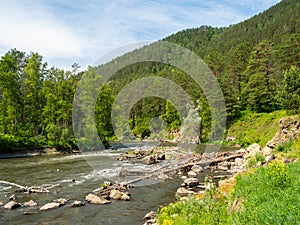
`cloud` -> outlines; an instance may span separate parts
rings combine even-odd
[[[46,10],[35,5],[25,4],[25,0],[23,3],[12,1],[8,1],[5,5],[0,7],[0,48],[15,48],[26,51],[32,51],[52,57],[77,57],[82,55],[82,50],[81,48],[82,44],[80,39],[72,33],[72,31],[69,26],[58,20],[53,15],[49,14]]]
[[[243,20],[266,9],[280,0],[238,0],[234,1],[228,0],[213,0],[209,1],[199,0],[172,0],[168,1],[158,0],[141,1],[137,0],[114,0],[110,1],[100,0],[84,0],[80,1],[70,0],[48,0],[12,0],[4,3],[0,1],[0,52],[13,47],[25,51],[36,51],[43,55],[47,61],[56,65],[65,67],[77,62],[84,67],[91,65],[108,52],[124,45],[142,41],[161,39],[171,34],[186,28],[198,27],[202,25],[227,26]]]

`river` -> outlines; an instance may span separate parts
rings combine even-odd
[[[18,202],[22,203],[31,199],[37,202],[39,206],[59,198],[65,198],[71,200],[79,200],[84,201],[86,195],[99,187],[104,180],[114,180],[117,170],[123,167],[135,170],[144,170],[149,167],[141,164],[124,162],[119,162],[113,157],[129,149],[120,149],[116,150],[107,150],[100,153],[84,154],[40,156],[12,158],[0,159],[0,180],[12,182],[26,186],[49,184],[61,184],[53,189],[51,193],[41,194],[16,194]],[[116,225],[129,224],[133,225],[143,224],[143,216],[148,212],[152,210],[156,211],[159,207],[175,200],[175,192],[182,182],[178,177],[171,180],[164,180],[147,185],[143,184],[131,189],[130,188],[131,200],[127,202],[123,201],[112,201],[112,203],[107,205],[95,205],[87,204],[83,207],[73,208],[66,206],[61,207],[57,209],[46,211],[40,211],[36,208],[23,207],[15,210],[7,210],[0,208],[0,225],[25,224],[53,225],[56,224],[64,225],[87,224]],[[7,202],[10,195],[14,192],[15,188],[0,183],[0,201]],[[24,212],[30,212],[34,215],[23,215]]]

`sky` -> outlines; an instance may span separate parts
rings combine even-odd
[[[261,12],[281,1],[278,0],[167,0],[92,0],[10,0],[0,0],[0,52],[1,56],[13,48],[29,53],[34,52],[41,54],[49,65],[63,69],[70,70],[73,63],[78,63],[82,69],[86,69],[88,65],[95,65],[99,58],[110,52],[127,45],[145,41],[155,41],[184,29],[199,27],[203,25],[210,25],[216,27],[225,27],[243,21]]]

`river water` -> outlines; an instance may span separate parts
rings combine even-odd
[[[87,154],[65,155],[40,156],[0,159],[0,180],[4,180],[26,186],[49,184],[61,184],[51,190],[51,193],[41,194],[16,194],[18,202],[22,203],[31,199],[37,202],[39,206],[59,198],[65,198],[71,200],[79,200],[84,201],[86,195],[90,193],[95,189],[100,187],[101,183],[105,180],[113,180],[119,178],[115,175],[120,168],[125,168],[137,171],[145,171],[152,166],[146,166],[140,163],[120,162],[113,157],[129,149],[120,149],[118,150],[108,150],[97,153]],[[152,210],[156,211],[159,207],[175,200],[174,194],[182,181],[178,177],[171,180],[161,180],[160,182],[141,184],[131,189],[130,188],[131,200],[127,202],[123,201],[112,201],[112,203],[107,205],[95,205],[87,204],[83,207],[73,208],[66,206],[61,207],[57,209],[46,211],[39,211],[37,206],[36,208],[24,207],[13,210],[7,210],[0,208],[0,225],[23,224],[33,224],[50,225],[58,224],[62,225],[89,224],[108,224],[128,225],[143,224],[143,216],[148,212]],[[14,192],[15,188],[4,184],[0,184],[0,201],[7,202],[9,198]],[[34,213],[31,215],[23,215],[24,212]]]

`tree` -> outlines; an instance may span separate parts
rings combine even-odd
[[[292,66],[289,70],[285,71],[284,76],[284,84],[282,92],[282,97],[281,101],[282,101],[283,108],[291,112],[292,113],[299,113],[300,111],[300,70],[297,66]]]

